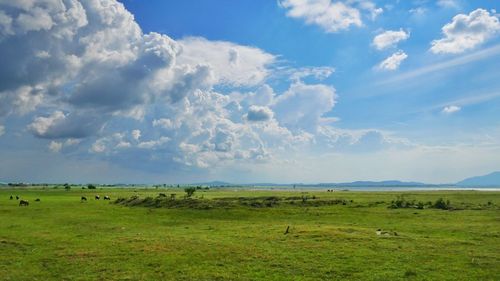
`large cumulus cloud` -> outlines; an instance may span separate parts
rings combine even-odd
[[[322,121],[332,110],[336,101],[335,88],[322,84],[306,84],[300,79],[312,75],[320,80],[334,72],[332,67],[296,71],[287,81],[292,81],[288,89],[282,92],[275,92],[267,83],[277,56],[254,47],[193,37],[176,40],[159,33],[143,33],[133,16],[116,0],[44,0],[0,1],[0,75],[0,135],[10,130],[4,119],[23,115],[31,121],[26,124],[26,132],[46,143],[49,151],[64,153],[71,148],[72,152],[142,169],[163,171],[175,169],[206,169],[237,162],[266,162],[278,154],[317,144],[328,146],[338,138],[337,134],[327,133]],[[375,136],[373,142],[386,140]]]

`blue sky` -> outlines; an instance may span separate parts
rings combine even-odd
[[[484,174],[500,169],[500,25],[497,1],[443,0],[439,1],[297,0],[267,1],[192,0],[184,1],[118,1],[27,0],[0,4],[0,73],[0,181],[33,181],[174,183],[219,180],[235,182],[330,182],[397,179],[438,183],[454,182],[473,175]]]

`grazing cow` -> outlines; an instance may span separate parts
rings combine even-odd
[[[35,202],[40,202],[41,201],[38,197],[37,199],[36,197]]]
[[[98,196],[97,194],[95,197],[95,200],[99,200],[100,198],[99,194]]]
[[[87,198],[83,196],[81,198],[81,202],[86,201],[87,201]]]
[[[20,198],[17,194],[16,196],[16,200],[19,200]]]
[[[11,194],[10,199],[11,200],[13,200],[13,196]]]
[[[20,200],[19,205],[20,206],[29,206],[29,201],[27,200]]]
[[[105,197],[104,195],[104,200],[110,200],[110,197],[106,195]]]

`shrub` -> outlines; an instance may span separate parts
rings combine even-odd
[[[192,196],[196,190],[196,188],[194,187],[188,187],[183,190],[186,192],[186,196],[189,198],[192,197]]]
[[[451,208],[450,202],[449,200],[445,201],[444,200],[443,198],[439,198],[433,205],[434,208],[440,209],[447,210]]]
[[[424,209],[425,204],[423,202],[419,201],[417,204],[417,209]]]
[[[88,184],[87,187],[89,189],[96,189],[96,186],[92,184]]]
[[[398,196],[396,200],[392,200],[390,205],[389,208],[391,208],[396,209],[405,207],[407,205],[406,202],[406,201],[403,196]]]

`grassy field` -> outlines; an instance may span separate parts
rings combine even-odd
[[[0,280],[500,280],[500,192],[448,191],[422,192],[371,192],[281,191],[219,190],[197,191],[190,202],[209,202],[198,209],[183,205],[157,208],[139,206],[131,207],[114,203],[114,199],[135,196],[156,198],[160,192],[168,194],[177,193],[177,200],[182,201],[183,189],[109,189],[83,190],[74,188],[68,192],[63,189],[4,189],[0,190]],[[402,208],[392,209],[387,207],[402,193],[407,201],[435,202],[439,198],[449,199],[454,210]],[[282,201],[274,205],[244,205],[240,199],[228,205],[218,205],[219,198],[258,197],[255,202],[270,196],[280,198],[299,198],[293,203]],[[10,200],[9,195],[17,195],[30,201],[29,207],[20,207],[16,199]],[[94,194],[111,196],[112,201],[94,200]],[[80,203],[80,196],[87,196],[88,202]],[[302,196],[309,198],[306,205],[301,200]],[[330,204],[314,204],[315,200]],[[289,225],[289,234],[283,234]]]

